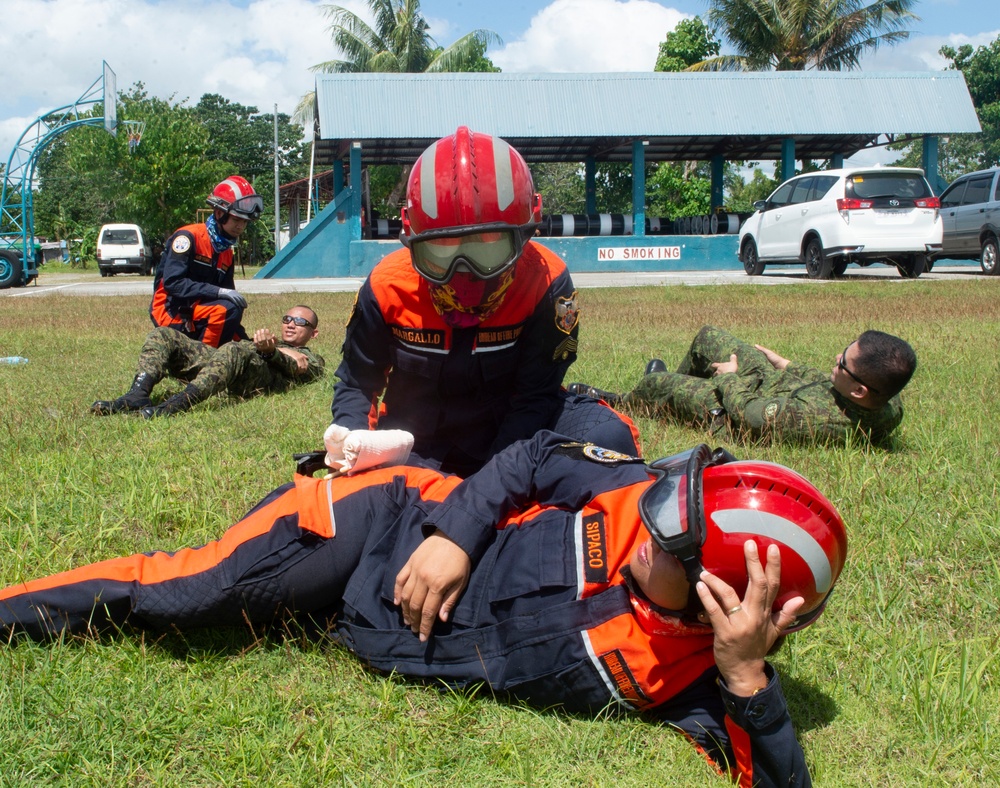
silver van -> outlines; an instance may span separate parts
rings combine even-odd
[[[984,274],[1000,275],[998,255],[998,238],[1000,234],[1000,166],[991,169],[969,173],[956,179],[942,194],[940,210],[944,225],[942,251],[935,257],[957,259],[979,259]]]
[[[100,228],[97,245],[97,255],[98,265],[101,275],[105,277],[114,275],[121,272],[134,272],[148,277],[153,271],[153,263],[151,251],[139,226],[134,224],[106,224]]]

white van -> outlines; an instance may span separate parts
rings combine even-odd
[[[146,276],[153,272],[153,261],[150,249],[139,226],[134,224],[106,224],[100,228],[97,245],[97,257],[99,270],[102,276],[112,276],[120,272],[134,272]]]

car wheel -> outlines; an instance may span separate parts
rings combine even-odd
[[[838,278],[843,277],[850,262],[845,258],[841,258],[833,264],[832,275]]]
[[[985,274],[995,276],[1000,274],[1000,266],[998,266],[998,241],[996,236],[990,235],[983,241],[980,261],[982,270]]]
[[[17,287],[21,285],[23,274],[23,268],[19,255],[11,251],[0,251],[0,289],[4,289],[13,287]]]
[[[833,262],[827,258],[823,250],[822,244],[818,238],[812,238],[806,247],[805,258],[806,270],[809,277],[815,279],[829,279],[833,272]]]
[[[100,273],[101,277],[105,277],[105,278],[109,276],[109,272],[105,269],[100,269]]]
[[[925,272],[927,261],[927,256],[922,254],[914,254],[897,265],[898,270],[902,278],[917,278]]]
[[[744,245],[742,252],[742,261],[746,273],[751,276],[758,276],[763,273],[765,266],[759,259],[757,247],[753,240],[748,240]]]

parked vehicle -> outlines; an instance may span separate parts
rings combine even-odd
[[[991,169],[969,173],[956,179],[941,196],[941,211],[943,222],[943,243],[938,258],[964,259],[978,259],[984,273],[991,275],[1000,275],[998,255],[998,238],[1000,234],[1000,166]]]
[[[876,263],[894,264],[904,278],[918,277],[933,265],[933,257],[941,250],[942,230],[939,203],[921,169],[888,167],[863,168],[858,167],[801,174],[783,183],[766,199],[754,203],[755,212],[741,226],[739,242],[739,257],[748,275],[760,275],[768,264],[805,264],[809,277],[823,279],[842,275],[851,262],[866,266]]]
[[[111,276],[123,272],[134,272],[146,276],[153,272],[153,262],[150,249],[139,226],[134,224],[107,224],[102,226],[98,236],[97,247],[97,260],[101,276]]]

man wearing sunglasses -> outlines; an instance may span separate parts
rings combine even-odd
[[[22,633],[39,640],[126,627],[158,631],[206,626],[268,627],[292,616],[329,634],[371,669],[461,688],[484,686],[488,696],[520,700],[540,708],[559,706],[576,713],[638,712],[681,731],[742,786],[808,786],[809,777],[775,671],[765,660],[785,635],[812,624],[824,609],[846,561],[846,527],[832,504],[801,475],[773,463],[742,461],[703,445],[650,464],[609,450],[544,432],[501,451],[478,473],[464,480],[428,469],[396,466],[349,476],[313,478],[324,454],[302,455],[295,482],[274,491],[216,542],[197,549],[150,553],[106,561],[0,590],[0,640]]]
[[[283,392],[296,383],[309,383],[322,377],[325,365],[324,358],[307,347],[307,343],[318,336],[318,317],[310,307],[298,305],[283,314],[279,340],[269,329],[257,329],[251,341],[228,343],[218,348],[212,348],[168,327],[158,327],[149,333],[140,352],[137,374],[129,391],[114,400],[94,402],[90,411],[96,415],[135,412],[145,418],[169,416],[185,411],[214,394],[226,392],[246,399],[257,394]],[[155,385],[167,375],[187,383],[184,389],[155,406],[150,398]]]
[[[149,309],[153,325],[170,327],[211,347],[217,347],[230,341],[249,338],[241,322],[247,301],[235,288],[232,249],[250,222],[258,219],[263,209],[263,200],[243,177],[234,174],[218,184],[206,200],[214,210],[203,224],[188,225],[179,229],[168,239],[155,274],[153,298]]]
[[[910,345],[898,337],[879,331],[865,331],[836,357],[830,373],[791,361],[762,346],[748,344],[718,328],[706,326],[700,330],[676,372],[668,372],[664,363],[654,358],[636,389],[622,396],[581,384],[572,384],[569,390],[585,393],[626,408],[695,425],[733,431],[754,438],[765,437],[789,442],[812,443],[843,443],[845,439],[861,437],[875,443],[883,443],[903,419],[903,408],[899,395],[916,369],[916,356]]]
[[[523,157],[503,139],[462,128],[435,142],[418,158],[409,176],[402,218],[402,249],[390,254],[376,266],[360,290],[347,330],[332,403],[332,423],[346,429],[402,429],[414,435],[413,461],[463,475],[476,471],[498,451],[545,428],[635,455],[639,437],[630,420],[600,402],[567,394],[561,386],[565,373],[576,358],[580,317],[577,293],[563,260],[531,239],[541,218],[541,196],[535,192],[530,171]]]

